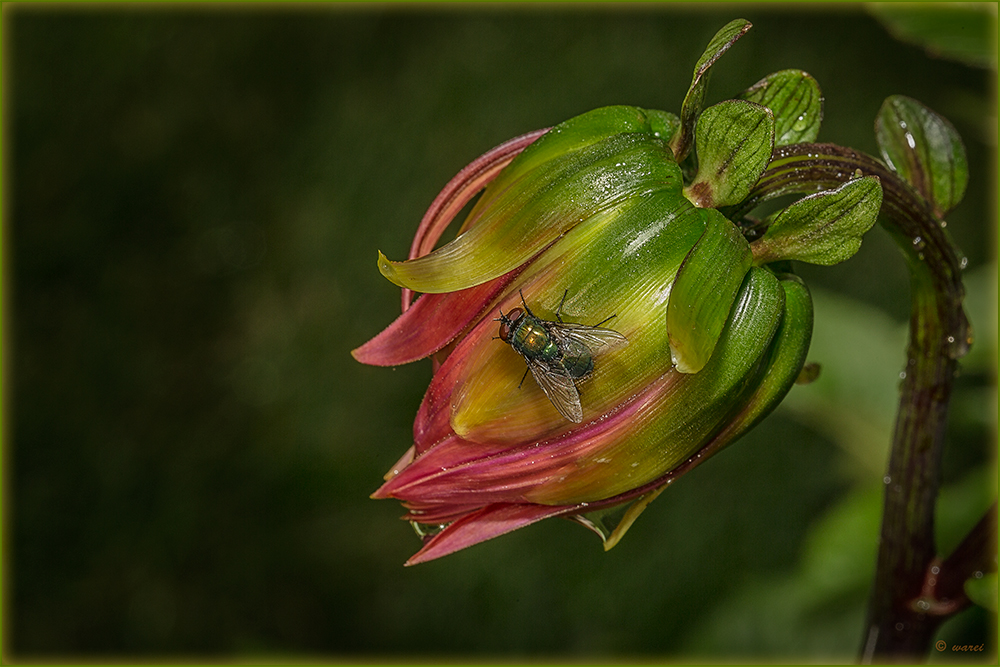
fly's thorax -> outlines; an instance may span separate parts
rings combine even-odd
[[[528,357],[545,361],[555,361],[559,356],[559,347],[542,321],[530,316],[524,316],[512,330],[510,343],[518,352]]]

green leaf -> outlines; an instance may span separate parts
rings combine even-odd
[[[700,208],[713,208],[737,204],[748,195],[769,162],[774,144],[774,119],[771,110],[756,103],[739,100],[729,100],[710,107],[704,111],[698,121],[696,135],[698,170],[693,182],[685,190],[685,195]]]
[[[998,576],[996,571],[991,573],[987,573],[978,578],[971,578],[966,581],[964,585],[964,590],[969,599],[976,604],[997,614],[998,582]]]
[[[672,139],[670,145],[679,163],[690,153],[694,136],[695,123],[703,108],[709,69],[736,41],[752,27],[751,23],[743,19],[735,19],[718,31],[696,64],[691,84],[681,107],[681,124],[679,130]]]
[[[680,120],[675,114],[664,111],[649,109],[642,109],[646,116],[649,129],[655,136],[666,141],[675,135],[680,127]]]
[[[770,109],[775,118],[775,146],[814,141],[818,135],[822,118],[822,95],[818,84],[814,78],[804,71],[791,69],[770,74],[740,95],[741,99],[757,103]]]
[[[810,606],[820,607],[848,596],[851,592],[862,593],[870,586],[878,548],[878,537],[882,505],[882,488],[876,484],[857,487],[838,500],[836,504],[815,521],[803,543],[800,571],[802,588],[810,599]]]
[[[744,277],[752,263],[752,254],[746,241],[735,226],[714,209],[703,209],[707,224],[706,232],[685,259],[671,289],[667,310],[667,330],[672,360],[680,373],[697,373],[707,364],[716,346]]]
[[[876,120],[876,138],[882,155],[887,164],[911,185],[931,204],[938,216],[942,217],[959,203],[964,195],[969,177],[965,149],[960,137],[949,122],[919,102],[904,96],[896,95],[885,99]]]
[[[764,236],[751,244],[756,264],[762,265],[781,260],[795,260],[827,266],[839,263],[853,256],[860,247],[863,235],[874,225],[882,203],[882,191],[879,179],[873,175],[850,181],[835,189],[804,197],[776,214]]]
[[[996,3],[972,2],[900,3],[880,2],[867,4],[867,9],[876,16],[896,39],[921,46],[933,57],[943,57],[974,66],[986,68],[995,68],[997,63],[996,34]]]

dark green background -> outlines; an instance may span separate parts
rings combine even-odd
[[[392,7],[344,6],[194,8],[125,6],[101,9],[4,5],[5,282],[5,652],[8,658],[65,659],[218,657],[292,659],[717,659],[852,659],[860,640],[865,585],[805,606],[793,577],[810,526],[858,483],[821,427],[778,413],[739,444],[692,473],[654,503],[619,546],[605,555],[596,537],[568,522],[551,520],[425,566],[401,567],[418,546],[396,503],[367,498],[410,442],[411,422],[431,372],[426,361],[397,369],[364,368],[348,354],[398,315],[399,293],[376,272],[376,249],[402,259],[422,213],[445,182],[467,162],[506,139],[604,105],[622,103],[678,111],[698,57],[717,28],[740,15],[755,26],[714,68],[709,103],[732,96],[772,71],[796,66],[817,77],[826,99],[822,139],[875,153],[872,123],[884,96],[901,92],[950,117],[965,141],[974,170],[967,199],[948,222],[973,271],[995,256],[993,73],[942,60],[895,40],[859,7],[664,6]],[[801,270],[811,283],[875,307],[901,323],[908,314],[906,275],[898,253],[877,229],[858,256],[840,267]],[[980,464],[994,447],[995,433],[974,419],[954,426],[946,460],[946,483]],[[993,621],[974,609],[953,623],[954,637],[982,641]],[[979,410],[961,391],[991,386],[990,373],[967,373],[960,380],[956,414]]]

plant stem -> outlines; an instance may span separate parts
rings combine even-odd
[[[885,484],[885,497],[876,574],[870,601],[862,652],[862,661],[909,661],[922,659],[929,649],[933,634],[946,615],[930,612],[921,602],[926,574],[935,558],[934,512],[941,474],[941,463],[949,400],[958,359],[966,352],[971,341],[967,319],[962,308],[964,292],[960,274],[965,261],[958,257],[943,225],[922,197],[885,165],[870,156],[833,144],[798,144],[777,149],[767,170],[737,215],[774,196],[825,190],[860,176],[878,175],[884,192],[880,221],[905,255],[911,278],[911,316],[907,359]]]

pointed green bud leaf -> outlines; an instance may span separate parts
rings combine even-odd
[[[672,286],[667,306],[667,330],[672,361],[681,373],[697,373],[706,365],[712,354],[730,314],[730,310],[746,274],[753,262],[750,247],[735,225],[713,209],[703,209],[707,225],[705,233],[685,259]]]
[[[751,244],[756,266],[782,260],[795,260],[827,266],[839,263],[853,256],[860,247],[863,235],[874,225],[882,203],[882,190],[878,177],[870,176],[850,181],[835,189],[804,197],[776,214],[764,236]]]
[[[813,307],[810,293],[805,285],[798,277],[788,274],[781,277],[779,282],[785,293],[785,303],[784,314],[762,377],[746,407],[731,426],[745,432],[771,412],[797,381],[803,368],[811,339],[813,326]]]
[[[774,337],[768,358],[756,387],[743,408],[705,448],[706,456],[714,454],[746,433],[770,413],[784,398],[801,374],[811,340],[813,325],[813,307],[810,293],[802,281],[793,274],[782,275],[779,282],[784,292],[784,311],[780,326]],[[762,270],[755,267],[753,271]]]
[[[484,283],[518,267],[582,221],[601,214],[633,195],[645,195],[659,191],[681,192],[681,174],[665,143],[648,132],[632,132],[615,135],[573,151],[569,151],[543,163],[501,193],[487,198],[496,182],[492,183],[484,195],[485,206],[477,205],[470,214],[476,222],[453,241],[422,257],[402,262],[391,262],[380,256],[378,269],[391,282],[420,292],[435,293],[455,291]]]
[[[668,487],[665,485],[640,496],[632,502],[605,508],[580,515],[570,517],[590,529],[601,537],[605,551],[610,550],[618,543],[645,508]]]
[[[696,145],[698,161],[698,171],[692,183],[685,190],[685,195],[700,208],[713,208],[737,204],[748,195],[768,164],[774,145],[774,119],[770,110],[755,103],[739,100],[729,100],[706,109],[698,120]]]
[[[775,146],[782,146],[796,143],[813,142],[818,135],[822,118],[822,97],[819,86],[815,79],[802,70],[784,70],[769,75],[741,94],[741,99],[757,103],[770,109],[774,115],[775,125]]]
[[[887,164],[911,185],[929,202],[937,215],[942,218],[959,203],[964,195],[969,177],[965,148],[958,133],[948,121],[917,101],[897,94],[885,100],[876,119],[876,138],[882,155]]]
[[[579,150],[618,134],[634,132],[647,132],[654,131],[649,113],[654,114],[655,122],[662,123],[660,116],[666,112],[649,112],[632,106],[616,105],[595,109],[567,120],[555,126],[539,139],[529,146],[491,183],[475,207],[481,211],[509,189],[510,185],[541,165],[553,160],[568,152]],[[474,221],[477,217],[475,213],[468,217]]]
[[[712,39],[701,57],[696,64],[691,84],[682,104],[681,113],[681,124],[678,131],[671,140],[671,147],[678,162],[682,161],[690,152],[694,138],[694,127],[704,105],[707,80],[710,67],[744,34],[752,27],[751,23],[743,19],[735,19],[722,28]]]

